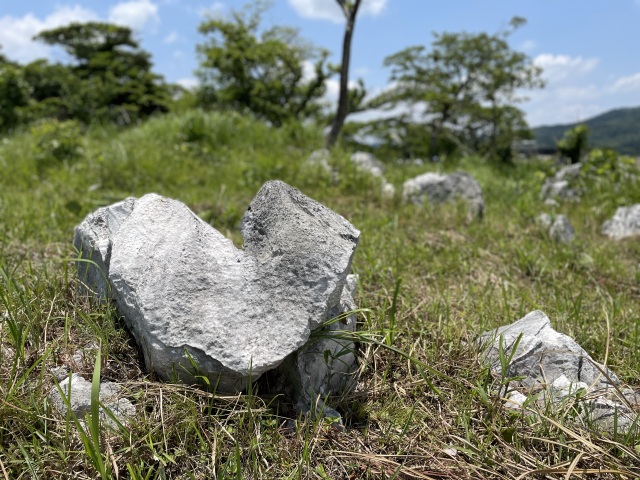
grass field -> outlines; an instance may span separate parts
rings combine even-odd
[[[337,177],[306,167],[303,160],[324,142],[318,129],[295,126],[274,130],[245,117],[195,112],[154,119],[127,131],[99,127],[82,133],[75,124],[44,124],[6,138],[0,148],[0,478],[266,479],[273,478],[391,479],[640,478],[640,431],[617,435],[594,431],[572,420],[570,406],[533,417],[507,411],[496,394],[500,383],[481,365],[475,339],[481,332],[515,321],[536,308],[547,313],[556,329],[573,337],[598,361],[605,363],[633,388],[640,389],[640,241],[636,238],[615,242],[600,235],[600,226],[620,205],[640,202],[639,182],[604,171],[582,202],[545,208],[539,197],[541,182],[552,166],[539,160],[499,169],[478,158],[422,167],[398,164],[389,158],[387,177],[399,190],[403,181],[429,169],[464,170],[475,176],[485,191],[485,218],[470,223],[463,205],[421,208],[381,197],[379,183],[350,167],[347,150],[335,149],[331,158]],[[296,417],[288,400],[260,390],[260,384],[242,396],[221,396],[202,388],[161,383],[142,369],[140,353],[112,307],[94,305],[76,294],[72,239],[74,226],[97,207],[152,192],[181,200],[240,247],[239,223],[248,204],[265,180],[278,178],[347,217],[362,233],[352,269],[361,278],[357,302],[362,309],[360,331],[364,341],[359,346],[361,377],[358,390],[328,402],[342,414],[346,428],[340,432],[324,421]],[[73,370],[91,380],[96,362],[95,344],[100,344],[100,378],[122,383],[138,414],[128,427],[110,429],[96,421],[80,424],[52,409],[46,396],[55,386],[51,367],[69,363],[75,351],[87,349],[85,357]],[[555,244],[533,220],[542,211],[566,213],[576,230],[577,240],[571,245]],[[420,374],[419,364],[428,366],[426,377]]]

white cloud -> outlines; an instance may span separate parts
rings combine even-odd
[[[520,50],[524,51],[525,52],[530,52],[536,49],[537,45],[537,43],[533,40],[528,40],[523,42],[520,46]]]
[[[226,7],[224,3],[219,1],[215,1],[209,6],[204,8],[200,8],[197,12],[201,17],[219,18],[223,16]]]
[[[335,0],[288,0],[291,7],[303,18],[330,20],[335,23],[340,23],[344,21],[344,15],[340,8]],[[388,0],[363,0],[360,8],[359,15],[367,15],[376,16],[383,12]]]
[[[197,79],[189,77],[190,78],[182,78],[177,80],[176,83],[186,89],[191,90],[195,89],[199,86],[199,82]]]
[[[632,75],[620,78],[614,82],[609,89],[613,92],[619,92],[640,91],[640,72]],[[639,5],[640,4],[640,0],[638,0]]]
[[[119,3],[112,7],[109,11],[108,20],[113,23],[130,27],[135,30],[141,30],[149,24],[153,26],[157,25],[161,21],[158,12],[158,7],[150,0],[132,0]]]
[[[183,38],[175,31],[171,31],[162,41],[166,44],[172,44],[177,42],[181,40]]]
[[[595,69],[599,62],[599,58],[593,58],[571,57],[567,55],[541,54],[534,58],[534,64],[543,69],[543,76],[550,82],[559,82],[569,77],[587,73]]]
[[[40,42],[32,41],[33,36],[44,30],[51,29],[69,24],[73,22],[85,22],[99,19],[96,13],[79,5],[67,6],[59,7],[49,15],[41,19],[30,13],[20,17],[15,17],[8,15],[0,17],[0,44],[3,48],[2,52],[11,59],[23,63],[29,62],[39,58],[46,58],[51,57],[52,48]]]

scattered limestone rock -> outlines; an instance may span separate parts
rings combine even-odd
[[[602,227],[602,233],[607,236],[614,239],[620,239],[640,235],[640,204],[636,204],[629,207],[619,207],[612,218],[604,223]]]
[[[396,190],[393,184],[389,183],[384,176],[385,168],[384,164],[372,154],[367,152],[358,151],[352,154],[350,158],[351,162],[360,170],[381,179],[381,191],[383,198],[392,198],[395,196]]]
[[[428,172],[406,181],[403,186],[403,200],[420,205],[427,201],[436,205],[461,199],[468,203],[470,214],[474,217],[481,218],[484,211],[484,201],[481,188],[477,181],[470,175],[464,172],[458,172],[451,174]]]
[[[78,374],[72,374],[59,383],[60,388],[66,397],[70,391],[69,402],[69,406],[74,415],[79,419],[83,419],[86,415],[91,413],[91,397],[92,383],[86,380]],[[104,382],[100,384],[100,392],[99,397],[100,401],[121,423],[125,423],[136,414],[135,406],[127,399],[122,397],[122,387],[118,384],[111,382]],[[53,405],[62,415],[66,415],[67,409],[67,403],[62,397],[58,389],[54,388],[48,397]],[[114,423],[110,417],[105,413],[103,408],[100,407],[101,416],[109,423],[113,426]]]
[[[384,177],[385,167],[383,163],[371,153],[359,151],[352,154],[350,157],[351,162],[359,169],[376,177]]]
[[[542,213],[536,219],[536,223],[548,232],[549,236],[555,241],[560,243],[571,244],[575,238],[575,231],[566,216],[562,214],[557,215],[553,218],[550,214]]]
[[[620,381],[614,373],[604,366],[594,361],[585,350],[571,338],[554,330],[551,326],[549,318],[542,311],[533,311],[521,319],[511,324],[483,334],[480,338],[480,342],[483,346],[483,360],[488,364],[495,375],[501,376],[500,341],[505,359],[513,356],[506,368],[506,377],[519,377],[509,384],[515,388],[515,393],[509,392],[505,395],[509,409],[524,404],[523,396],[544,392],[538,398],[537,403],[541,406],[546,402],[557,404],[569,398],[581,398],[585,406],[585,415],[601,428],[608,429],[613,426],[613,417],[617,415],[617,427],[623,430],[631,426],[635,416],[628,406],[629,402],[636,400],[634,395],[619,399]]]
[[[323,148],[325,149],[314,150],[306,160],[306,165],[313,168],[317,168],[327,173],[332,173],[332,169],[329,160],[331,155],[329,149]]]
[[[571,185],[576,181],[580,175],[582,164],[577,163],[561,167],[553,177],[546,180],[543,184],[541,191],[541,196],[546,204],[556,204],[558,199],[563,200],[576,201],[580,199],[582,192]]]
[[[248,208],[243,220],[244,250],[238,250],[231,242],[179,202],[153,194],[125,203],[131,207],[127,216],[113,223],[113,228],[98,228],[114,217],[110,209],[123,210],[122,203],[98,210],[77,227],[76,238],[82,252],[94,252],[97,244],[107,253],[104,267],[119,313],[125,318],[143,352],[147,367],[165,379],[177,378],[193,383],[196,376],[204,376],[222,392],[237,392],[265,372],[279,366],[289,357],[290,375],[301,398],[312,391],[322,395],[349,381],[356,357],[338,356],[344,347],[353,349],[352,343],[333,344],[320,352],[312,333],[322,328],[325,321],[353,307],[353,300],[345,286],[360,233],[344,218],[280,181],[271,181],[264,185]],[[90,268],[78,271],[82,280],[89,284],[101,278]],[[349,320],[336,328],[355,330],[355,320]],[[339,361],[325,361],[324,350],[330,350]]]

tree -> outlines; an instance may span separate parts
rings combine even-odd
[[[48,44],[61,46],[75,59],[75,64],[69,67],[72,73],[83,82],[81,87],[86,96],[85,100],[90,100],[91,104],[85,106],[91,110],[90,117],[107,118],[124,124],[136,119],[146,117],[154,113],[167,111],[167,105],[169,100],[168,91],[160,76],[153,73],[149,53],[141,49],[137,41],[133,39],[132,30],[126,27],[97,22],[76,23],[39,33],[35,38]]]
[[[327,138],[326,143],[327,148],[331,148],[336,142],[350,109],[348,81],[349,79],[349,73],[351,46],[356,17],[362,0],[349,1],[345,0],[336,0],[344,13],[346,21],[343,41],[342,60],[340,70],[340,86],[338,103],[338,107]]]
[[[438,154],[444,137],[447,143],[453,141],[470,149],[491,155],[495,155],[504,149],[508,149],[515,135],[526,135],[527,131],[523,113],[513,105],[523,99],[516,95],[520,89],[542,87],[541,71],[525,54],[512,50],[507,41],[510,34],[526,22],[523,18],[516,17],[510,21],[510,28],[491,35],[484,33],[446,33],[434,34],[435,39],[429,52],[424,46],[412,46],[388,57],[384,61],[386,66],[391,67],[391,88],[370,102],[371,107],[391,108],[401,106],[418,106],[424,123],[431,135],[431,155]]]
[[[23,74],[19,66],[7,60],[4,56],[0,54],[0,131],[10,130],[18,125],[20,120],[20,109],[26,105],[28,101],[28,86],[24,79]]]
[[[565,131],[563,138],[558,141],[556,145],[559,153],[564,156],[570,159],[571,164],[579,163],[587,150],[589,131],[589,126],[582,124]]]
[[[201,82],[201,100],[204,105],[214,105],[248,111],[278,127],[290,120],[307,118],[319,114],[321,110],[320,99],[326,90],[325,81],[330,74],[325,62],[329,52],[314,47],[301,40],[296,29],[276,27],[265,30],[260,29],[261,18],[267,6],[265,2],[258,2],[253,9],[245,7],[244,11],[232,11],[230,19],[210,18],[201,24],[199,30],[208,39],[197,47],[201,60],[197,74]]]

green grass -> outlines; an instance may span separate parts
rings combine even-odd
[[[330,159],[340,178],[304,167],[306,156],[324,143],[319,129],[290,126],[276,131],[245,117],[195,112],[159,118],[125,131],[97,127],[78,136],[61,135],[74,155],[57,159],[49,142],[39,142],[37,131],[17,133],[0,144],[0,478],[131,478],[138,479],[283,478],[352,479],[383,478],[503,478],[568,478],[570,469],[604,469],[597,478],[632,478],[640,476],[640,441],[637,430],[626,436],[612,436],[572,422],[560,411],[549,410],[535,419],[506,411],[496,393],[501,383],[479,363],[475,337],[484,331],[517,320],[535,308],[547,312],[555,328],[574,337],[596,360],[605,361],[629,385],[640,388],[640,243],[637,238],[615,243],[599,235],[600,226],[618,206],[603,184],[580,204],[564,204],[554,210],[567,215],[577,231],[577,241],[570,246],[553,243],[533,220],[545,209],[538,196],[547,164],[535,162],[508,169],[491,167],[478,158],[467,158],[445,168],[466,170],[477,178],[485,191],[486,208],[483,222],[469,222],[463,205],[421,208],[381,197],[378,183],[350,167],[347,151],[337,149]],[[96,208],[124,198],[154,192],[180,200],[240,246],[239,223],[248,204],[265,180],[280,178],[343,215],[363,232],[352,269],[360,276],[359,306],[369,310],[361,315],[359,355],[362,375],[358,390],[329,402],[344,415],[344,432],[316,419],[297,419],[288,399],[265,392],[260,382],[244,395],[222,396],[202,388],[161,383],[143,371],[140,354],[112,307],[95,305],[76,295],[71,239],[74,226]],[[54,411],[45,397],[56,386],[50,368],[69,363],[74,352],[91,344],[102,345],[74,370],[88,379],[97,372],[101,379],[120,382],[137,408],[137,416],[127,429],[110,429],[98,422],[79,423]],[[389,165],[388,177],[399,189],[403,181],[433,167]],[[629,184],[625,195],[639,203],[640,199]]]

